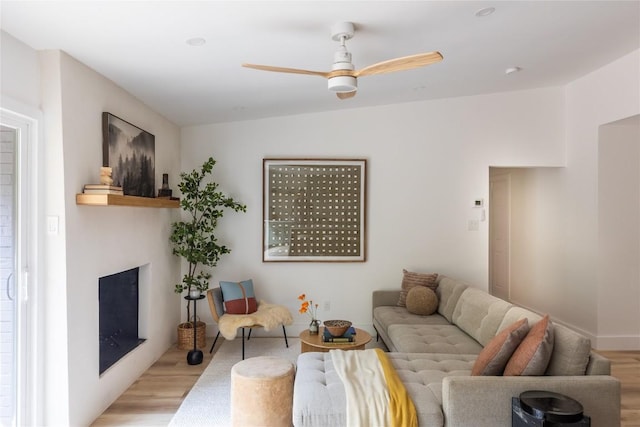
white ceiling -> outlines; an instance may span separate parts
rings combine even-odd
[[[415,101],[565,84],[640,47],[640,1],[252,1],[0,1],[1,29],[35,49],[60,49],[104,75],[178,125],[224,122]],[[438,50],[445,60],[425,68],[360,78],[357,97],[342,101],[326,89],[326,80],[316,76],[284,74],[241,68],[242,62],[324,71],[330,71],[337,43],[331,39],[331,26],[347,20],[356,24],[356,36],[346,43],[357,69],[395,57]],[[203,46],[190,46],[185,41],[198,36],[207,40]],[[474,16],[478,10],[493,6],[496,12],[486,17]],[[521,66],[522,72],[506,75],[506,67]]]

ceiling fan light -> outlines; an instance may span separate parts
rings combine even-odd
[[[340,93],[351,92],[357,90],[357,79],[352,76],[337,76],[328,79],[328,89],[331,91]]]

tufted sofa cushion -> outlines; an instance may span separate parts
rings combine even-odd
[[[498,332],[502,331],[503,329],[520,320],[526,318],[530,326],[538,322],[541,318],[543,317],[531,311],[517,306],[513,306],[508,310],[498,328]]]
[[[389,306],[381,306],[374,309],[374,317],[382,328],[386,331],[391,325],[398,324],[403,324],[407,325],[416,324],[430,324],[449,325],[449,322],[442,316],[436,313],[429,316],[421,316],[409,313],[405,307]]]
[[[293,424],[298,427],[313,426],[333,426],[346,424],[346,398],[343,385],[335,372],[330,353],[302,353],[297,360],[297,371],[295,379],[295,390],[293,404]],[[444,425],[444,418],[442,412],[442,381],[446,376],[469,376],[475,359],[474,355],[416,354],[386,353],[396,369],[412,400],[421,404],[416,405],[419,425],[427,426],[434,425]]]
[[[388,333],[389,337],[394,344],[398,352],[415,353],[465,354],[477,356],[483,348],[481,345],[455,325],[391,325],[388,329]]]
[[[436,289],[436,294],[439,300],[438,311],[439,314],[446,318],[449,323],[453,323],[453,314],[456,306],[461,295],[468,286],[463,283],[443,275],[438,276],[438,286]]]
[[[295,426],[337,426],[346,424],[346,397],[343,385],[333,366],[329,353],[321,353],[311,352],[300,354],[297,359],[296,375],[294,385],[293,417]]]
[[[506,313],[512,305],[503,300],[476,289],[472,288],[468,288],[461,295],[456,306],[453,316],[453,323],[472,337],[484,346],[496,335],[498,328],[501,324]]]

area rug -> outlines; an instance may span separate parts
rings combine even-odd
[[[172,419],[169,425],[173,427],[192,426],[230,426],[230,378],[232,366],[241,360],[241,338],[230,341],[224,341],[215,354],[210,363],[191,390]],[[290,348],[286,348],[284,338],[266,338],[256,337],[245,343],[245,358],[261,356],[269,356],[280,357],[295,362],[300,352],[300,338],[288,338]]]

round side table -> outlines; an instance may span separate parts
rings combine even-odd
[[[301,353],[308,352],[328,352],[333,349],[352,350],[360,350],[364,349],[366,344],[370,342],[372,338],[370,334],[364,330],[355,327],[355,338],[354,342],[342,343],[323,342],[322,337],[324,333],[324,327],[320,327],[319,334],[311,335],[307,329],[300,333],[301,347]]]

